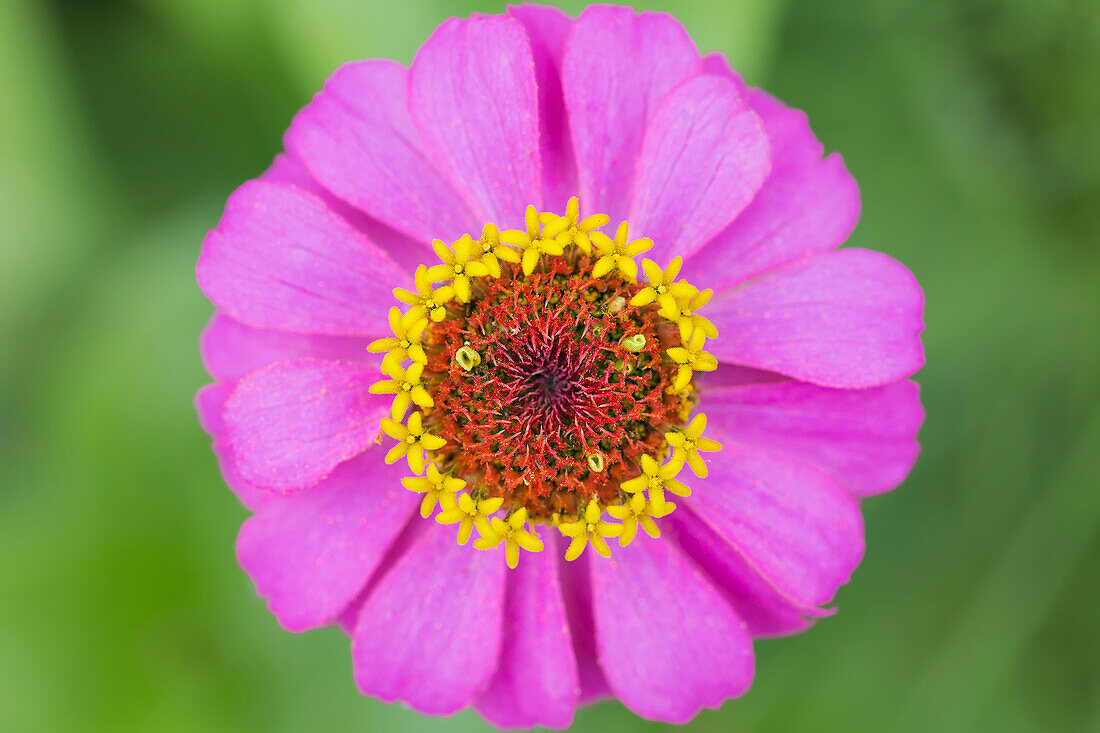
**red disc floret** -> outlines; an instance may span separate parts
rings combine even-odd
[[[531,519],[551,519],[555,514],[575,515],[594,497],[607,504],[619,496],[621,482],[638,475],[641,455],[660,455],[665,449],[664,430],[679,425],[690,410],[691,392],[677,393],[669,391],[677,370],[664,351],[680,343],[675,325],[658,315],[656,305],[635,307],[628,304],[640,287],[616,274],[592,278],[592,260],[577,251],[561,256],[543,258],[536,272],[525,277],[519,267],[505,263],[500,278],[479,278],[469,303],[450,305],[445,319],[430,325],[425,341],[429,361],[422,378],[436,406],[426,418],[432,432],[448,441],[437,453],[440,463],[486,497],[501,497],[513,508],[525,507]]]

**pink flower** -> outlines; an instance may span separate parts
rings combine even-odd
[[[196,399],[228,484],[253,513],[238,535],[237,557],[282,626],[295,632],[337,622],[350,634],[355,679],[362,693],[442,716],[471,705],[500,727],[568,726],[578,705],[611,695],[645,718],[681,723],[746,691],[753,677],[752,638],[802,631],[820,616],[863,557],[861,498],[893,489],[915,462],[923,413],[912,376],[922,365],[923,293],[908,270],[887,255],[841,246],[859,219],[859,190],[838,154],[826,156],[801,113],[744,84],[719,54],[703,56],[671,15],[593,5],[575,20],[552,8],[524,5],[501,15],[447,20],[431,35],[409,68],[379,59],[342,66],[294,120],[271,169],[236,190],[204,244],[196,275],[217,311],[202,337],[203,360],[215,380]]]

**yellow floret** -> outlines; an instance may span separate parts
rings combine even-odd
[[[459,524],[458,541],[460,545],[465,545],[470,538],[473,529],[477,528],[479,535],[483,537],[492,535],[492,529],[488,517],[500,509],[503,504],[503,498],[474,500],[468,493],[441,495],[441,513],[436,516],[436,521],[441,524]]]
[[[628,242],[628,222],[622,222],[617,228],[614,240],[601,232],[592,232],[590,238],[601,254],[593,267],[593,277],[602,277],[616,270],[632,281],[637,277],[637,265],[633,258],[652,248],[653,244],[652,240],[644,238]]]
[[[423,473],[425,464],[424,455],[425,451],[437,450],[447,444],[443,438],[428,433],[423,427],[422,414],[418,411],[411,413],[406,426],[388,418],[382,418],[382,429],[385,434],[399,441],[386,453],[385,460],[389,465],[406,456],[411,470],[418,475]]]
[[[675,504],[666,502],[659,509],[645,498],[642,493],[634,493],[626,504],[609,506],[607,510],[612,517],[621,521],[623,529],[619,539],[620,546],[625,547],[629,545],[635,537],[639,526],[651,537],[656,538],[660,537],[660,531],[654,519],[666,516],[676,508]]]
[[[434,406],[434,402],[421,380],[425,365],[414,361],[407,369],[399,365],[383,364],[382,371],[392,379],[378,382],[372,385],[369,390],[373,394],[394,394],[394,399],[391,411],[392,420],[400,421],[403,417],[411,402],[422,408],[429,408]]]
[[[432,266],[428,271],[429,278],[433,281],[450,280],[457,300],[464,303],[469,301],[471,294],[471,278],[488,276],[491,269],[484,263],[474,258],[475,252],[474,242],[469,235],[464,235],[453,244],[453,250],[440,240],[433,240],[432,247],[443,264]]]
[[[690,488],[675,478],[683,468],[683,463],[668,463],[662,466],[651,456],[643,455],[640,460],[641,475],[621,483],[620,487],[625,493],[638,494],[646,490],[650,502],[657,510],[662,510],[668,503],[665,498],[665,490],[683,498],[690,496]]]
[[[449,500],[453,501],[454,493],[466,487],[466,481],[440,472],[434,463],[427,463],[427,475],[423,477],[408,477],[401,479],[402,485],[409,490],[425,495],[421,503],[421,516],[425,518],[429,517],[437,504],[442,505]]]
[[[698,477],[705,478],[708,474],[708,469],[699,452],[714,452],[721,449],[721,444],[713,440],[701,436],[707,425],[707,416],[701,413],[696,415],[690,424],[678,431],[669,431],[665,436],[667,444],[673,449],[670,464],[681,468],[686,462]]]
[[[610,557],[610,550],[606,542],[606,538],[619,536],[623,530],[623,526],[602,521],[603,510],[594,498],[587,505],[582,516],[577,521],[559,524],[558,529],[564,536],[572,538],[565,555],[566,560],[571,561],[577,559],[589,544],[597,553],[605,557]]]
[[[526,210],[525,217],[526,231],[516,230],[508,230],[501,233],[500,238],[502,242],[519,248],[521,252],[521,264],[524,275],[529,276],[533,273],[542,255],[561,255],[564,251],[563,246],[553,239],[547,238],[542,234],[537,212],[534,206],[529,205]]]
[[[683,288],[674,294],[674,298],[662,302],[659,313],[667,319],[677,323],[681,330],[700,330],[709,338],[718,338],[718,328],[708,319],[698,314],[699,309],[703,308],[713,295],[713,291],[709,289],[701,291],[689,284],[682,281],[675,286]]]
[[[666,306],[676,309],[676,295],[688,295],[690,286],[684,282],[675,282],[682,265],[682,257],[676,256],[663,271],[656,262],[647,258],[643,260],[642,267],[648,280],[648,285],[632,297],[630,304],[634,306],[642,306],[656,301],[662,307],[662,314]]]
[[[608,223],[610,219],[606,214],[595,214],[578,221],[580,208],[578,197],[569,198],[564,216],[548,212],[539,213],[539,221],[546,226],[543,231],[543,237],[557,241],[562,246],[575,245],[587,255],[592,255],[592,244],[590,236],[592,232]]]
[[[368,345],[368,351],[375,353],[386,352],[382,366],[398,366],[406,359],[423,364],[427,364],[427,356],[421,343],[422,336],[428,322],[427,318],[411,311],[403,315],[397,307],[391,307],[388,316],[389,325],[394,336],[375,340]]]
[[[705,372],[714,371],[718,366],[718,359],[711,354],[703,350],[706,338],[705,332],[700,329],[691,329],[690,323],[681,323],[680,329],[683,346],[670,348],[665,351],[673,361],[680,366],[672,386],[673,391],[680,391],[687,387],[691,380],[693,372]]]
[[[489,532],[483,534],[474,544],[476,548],[484,550],[498,546],[501,542],[505,543],[506,562],[510,568],[516,568],[519,560],[519,550],[523,549],[532,552],[540,552],[543,548],[543,543],[538,536],[526,528],[527,512],[522,506],[505,520],[495,517],[490,518]]]
[[[433,290],[426,266],[422,264],[417,266],[414,276],[415,292],[398,288],[392,291],[397,299],[412,306],[406,315],[413,314],[417,317],[428,317],[435,322],[441,321],[446,315],[445,304],[453,299],[455,294],[454,290],[449,284]]]

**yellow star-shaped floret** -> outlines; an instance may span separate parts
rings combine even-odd
[[[682,469],[683,464],[669,463],[660,466],[655,459],[647,455],[643,455],[640,460],[641,475],[621,483],[620,487],[625,493],[638,494],[644,491],[648,492],[649,500],[656,509],[661,510],[668,504],[665,498],[665,490],[683,498],[690,496],[690,488],[675,478]]]
[[[489,223],[484,225],[481,238],[474,243],[475,256],[488,267],[490,275],[495,278],[500,277],[502,273],[500,264],[501,260],[513,263],[520,263],[520,253],[516,250],[501,243],[500,232],[495,224]]]
[[[506,520],[495,517],[490,518],[490,533],[485,533],[473,544],[476,548],[486,550],[495,547],[501,543],[505,543],[506,562],[510,568],[516,568],[519,560],[519,552],[521,548],[530,552],[540,552],[543,548],[543,544],[540,538],[526,528],[527,516],[527,510],[522,507],[510,515]]]
[[[436,521],[442,524],[459,524],[458,539],[460,545],[465,545],[469,539],[475,526],[482,537],[492,535],[493,531],[490,525],[489,516],[500,509],[503,504],[503,498],[475,500],[467,493],[442,495],[440,503],[442,510],[436,517]]]
[[[642,493],[634,493],[626,503],[621,505],[609,506],[607,510],[612,517],[622,522],[622,532],[619,538],[619,545],[626,548],[636,536],[639,525],[651,537],[656,538],[660,537],[660,531],[654,519],[666,516],[676,508],[676,504],[667,502],[659,509],[647,500]]]
[[[528,205],[525,214],[525,221],[526,231],[516,230],[508,230],[500,234],[500,239],[503,243],[517,247],[521,250],[521,264],[524,275],[528,276],[533,273],[542,255],[560,255],[564,252],[562,245],[553,239],[546,238],[542,232],[538,218],[538,214],[534,206]]]
[[[707,372],[716,370],[718,366],[718,359],[711,354],[703,350],[706,338],[705,332],[701,329],[692,329],[690,322],[682,322],[679,327],[683,346],[668,348],[666,352],[673,362],[680,365],[672,385],[672,391],[681,391],[690,383],[693,372]]]
[[[399,365],[383,364],[382,371],[391,379],[374,383],[369,390],[372,394],[394,394],[394,399],[391,412],[392,419],[400,422],[411,402],[422,408],[434,407],[434,402],[421,380],[425,365],[415,361],[407,369]]]
[[[383,369],[387,366],[397,366],[406,359],[423,364],[427,364],[427,357],[420,340],[428,323],[427,318],[412,311],[403,315],[397,307],[391,307],[388,316],[389,325],[394,336],[378,339],[370,343],[367,348],[372,353],[386,352],[383,362]]]
[[[587,505],[582,515],[577,521],[559,524],[558,529],[564,536],[572,538],[565,555],[566,560],[571,561],[577,559],[589,544],[603,557],[610,557],[610,550],[606,542],[606,538],[619,536],[623,530],[622,526],[602,521],[603,512],[597,500],[593,499]]]
[[[634,258],[654,246],[652,240],[644,238],[628,242],[628,222],[622,222],[617,228],[614,240],[601,232],[592,232],[590,236],[592,243],[600,250],[601,255],[593,267],[593,277],[602,277],[616,270],[632,281],[636,278],[638,269]]]
[[[427,267],[422,264],[417,266],[414,275],[415,291],[398,288],[392,291],[397,299],[412,306],[406,315],[413,314],[417,317],[430,317],[431,321],[439,322],[446,316],[445,304],[453,299],[455,294],[453,287],[445,285],[437,289],[432,289]]]
[[[673,293],[674,298],[661,302],[660,315],[678,324],[682,332],[687,331],[700,330],[709,338],[718,338],[718,330],[712,321],[698,314],[699,309],[703,308],[713,295],[713,291],[709,289],[701,291],[687,283],[683,282],[675,284],[683,289]]]
[[[423,426],[422,415],[418,410],[409,415],[407,426],[385,417],[381,422],[383,433],[399,441],[388,451],[385,457],[386,464],[391,464],[406,455],[411,470],[418,475],[424,473],[424,451],[437,450],[447,444],[443,438],[428,433]]]
[[[454,494],[465,487],[466,481],[440,472],[434,463],[428,463],[426,477],[408,477],[401,479],[402,485],[410,491],[425,494],[420,507],[421,517],[428,518],[437,504],[442,505],[453,500]]]
[[[591,255],[592,251],[591,232],[607,224],[610,219],[606,214],[597,214],[586,217],[579,221],[579,199],[574,196],[569,199],[564,216],[548,212],[539,213],[539,221],[544,224],[543,237],[556,240],[563,248],[571,244],[576,246],[587,255]]]
[[[432,281],[450,280],[457,300],[464,303],[469,301],[471,294],[471,278],[488,276],[491,269],[484,263],[474,258],[475,248],[472,238],[467,234],[455,242],[452,249],[439,239],[432,241],[433,249],[443,264],[435,265],[428,269],[428,277]]]
[[[658,264],[652,260],[647,258],[643,260],[642,267],[648,280],[648,285],[637,293],[631,298],[630,304],[634,306],[644,306],[657,300],[662,309],[667,305],[675,309],[677,295],[687,294],[689,286],[686,282],[675,283],[676,278],[682,266],[682,257],[676,256],[663,271]]]
[[[704,478],[708,475],[708,469],[699,452],[714,452],[721,449],[721,443],[701,436],[707,425],[707,416],[701,413],[696,415],[688,426],[678,431],[669,431],[665,436],[667,444],[674,449],[669,464],[683,467],[685,462],[689,465],[697,477]]]

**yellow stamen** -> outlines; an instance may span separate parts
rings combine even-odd
[[[662,466],[650,456],[645,455],[640,458],[641,475],[621,483],[620,488],[625,492],[631,494],[639,494],[646,490],[650,503],[660,512],[668,503],[665,498],[665,490],[683,498],[690,496],[690,488],[675,478],[683,468],[683,463],[668,463]]]
[[[682,265],[682,258],[677,255],[663,271],[656,262],[647,258],[643,260],[642,267],[648,279],[648,286],[634,295],[630,302],[632,306],[644,306],[656,301],[663,309],[666,305],[675,310],[676,305],[676,298],[677,294],[688,295],[690,286],[685,282],[675,283]]]
[[[383,362],[383,367],[391,367],[399,366],[401,362],[407,359],[423,364],[427,364],[427,356],[421,343],[422,336],[428,322],[426,318],[413,311],[403,315],[397,307],[391,307],[388,316],[389,325],[394,336],[378,339],[370,343],[367,348],[372,353],[386,352]]]
[[[681,330],[702,330],[708,338],[718,338],[718,328],[708,319],[696,313],[712,298],[713,291],[709,289],[701,291],[689,284],[682,281],[673,287],[683,287],[680,291],[674,293],[675,297],[662,302],[659,312],[663,317],[678,324]]]
[[[415,361],[406,370],[399,365],[383,364],[382,371],[392,379],[373,384],[368,391],[374,394],[395,394],[391,412],[392,420],[401,421],[410,403],[415,403],[418,407],[425,408],[434,407],[434,402],[421,381],[425,365]]]
[[[516,250],[501,243],[499,229],[495,224],[489,223],[484,226],[482,235],[474,247],[476,256],[487,266],[490,275],[495,278],[500,277],[502,273],[500,264],[501,260],[517,264],[520,260],[520,255]]]
[[[553,239],[547,238],[542,234],[537,211],[533,205],[526,208],[525,219],[526,231],[516,230],[508,230],[500,234],[500,242],[520,248],[522,254],[520,261],[524,275],[529,276],[533,273],[542,255],[562,255],[564,251],[563,246]]]
[[[409,477],[401,479],[403,486],[409,490],[418,493],[426,494],[421,504],[421,517],[428,518],[437,504],[441,505],[448,499],[453,500],[454,493],[466,487],[466,481],[440,472],[434,463],[428,463],[426,477]]]
[[[455,242],[452,249],[440,240],[434,240],[432,244],[434,251],[441,259],[443,264],[432,266],[428,271],[428,276],[432,281],[451,280],[457,301],[465,303],[469,301],[471,294],[471,278],[488,276],[491,270],[485,263],[474,258],[474,244],[470,235],[464,235]]]
[[[548,212],[539,213],[539,221],[546,226],[542,236],[555,240],[563,247],[571,244],[576,246],[587,255],[592,255],[591,233],[609,222],[609,217],[604,214],[591,215],[578,222],[580,206],[578,198],[574,196],[568,200],[565,216],[561,216]]]
[[[519,550],[523,549],[532,552],[540,552],[544,547],[540,538],[526,528],[527,512],[522,506],[505,520],[495,517],[490,518],[489,531],[480,533],[483,535],[474,543],[475,548],[485,550],[498,546],[501,542],[505,542],[506,560],[509,567],[514,569],[518,566],[519,556]]]
[[[644,495],[640,493],[635,493],[626,504],[609,506],[607,510],[612,517],[621,521],[623,529],[619,539],[620,547],[627,547],[635,538],[639,525],[651,537],[656,538],[660,537],[660,531],[654,519],[666,516],[676,508],[675,504],[666,502],[659,508],[647,501]]]
[[[480,537],[491,536],[493,532],[488,517],[500,509],[503,504],[503,498],[486,499],[475,501],[468,493],[442,495],[440,503],[442,510],[436,517],[436,521],[441,524],[459,524],[458,541],[460,545],[466,545],[474,528],[478,530]]]
[[[582,515],[577,521],[559,524],[558,528],[563,535],[572,539],[565,555],[566,560],[571,561],[577,559],[589,544],[597,553],[604,557],[610,557],[610,550],[606,542],[606,538],[619,536],[623,530],[622,526],[602,521],[603,510],[594,498],[587,505]]]
[[[637,265],[633,258],[654,246],[652,240],[644,238],[628,242],[628,222],[623,222],[618,226],[614,239],[610,238],[601,232],[592,232],[591,240],[602,254],[593,267],[593,277],[603,277],[616,269],[631,281],[637,277]]]
[[[672,387],[674,391],[684,390],[690,382],[694,371],[707,372],[717,370],[719,360],[710,353],[703,351],[706,335],[702,329],[692,330],[689,322],[682,322],[680,326],[681,338],[684,346],[670,348],[666,350],[669,357],[680,366]]]
[[[424,451],[437,450],[447,444],[443,438],[428,433],[423,426],[422,415],[418,410],[410,414],[406,425],[388,418],[382,418],[382,429],[385,434],[399,441],[386,453],[385,460],[389,465],[406,456],[411,470],[418,475],[424,472]]]
[[[704,478],[708,475],[708,469],[699,452],[714,452],[721,449],[721,443],[701,436],[706,427],[707,419],[705,414],[700,413],[696,415],[690,424],[678,431],[669,431],[665,436],[667,444],[674,449],[669,464],[676,465],[678,469],[683,466],[685,462],[689,465],[697,477]]]
[[[405,314],[414,314],[418,317],[428,317],[435,322],[442,321],[446,314],[445,304],[454,298],[454,289],[450,286],[443,286],[437,289],[432,289],[427,267],[421,264],[417,266],[414,276],[415,292],[398,288],[393,290],[395,298],[414,307]]]

